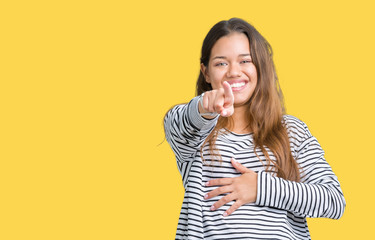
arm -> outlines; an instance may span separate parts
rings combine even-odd
[[[213,190],[204,197],[208,199],[221,194],[229,193],[214,204],[211,209],[215,210],[227,203],[234,200],[236,201],[224,214],[224,216],[229,215],[242,205],[248,203],[254,203],[260,206],[271,207],[289,211],[301,216],[314,217],[324,217],[336,219],[340,218],[343,214],[346,203],[338,181],[330,166],[323,157],[324,153],[315,137],[312,137],[305,124],[298,120],[297,123],[298,127],[289,131],[291,142],[291,149],[296,154],[295,158],[302,169],[301,176],[301,182],[296,182],[290,181],[277,177],[270,173],[263,171],[259,171],[258,174],[251,170],[232,160],[232,165],[242,174],[240,177],[215,179],[208,182],[206,186],[223,186]]]
[[[194,97],[188,104],[182,105],[178,105],[171,109],[166,115],[164,121],[164,125],[166,138],[176,156],[176,158],[179,162],[183,162],[187,160],[191,160],[192,158],[200,148],[206,138],[214,128],[217,122],[218,116],[216,118],[210,119],[203,118],[199,113],[198,107],[199,97]]]
[[[274,176],[261,170],[258,174],[257,188],[258,192],[255,203],[261,206],[273,207],[290,211],[308,217],[322,217],[338,219],[343,215],[346,203],[338,180],[331,168],[324,158],[324,152],[315,137],[312,137],[305,124],[305,139],[297,149],[297,161],[302,169],[301,176],[301,182],[288,181]]]
[[[233,105],[234,97],[230,85],[225,81],[222,88],[215,90],[205,92],[203,98],[200,96],[193,98],[188,104],[175,106],[166,115],[164,121],[164,127],[167,140],[171,146],[179,162],[183,162],[192,158],[200,148],[204,141],[216,125],[218,119],[219,113],[223,116],[227,117],[232,115],[234,111]],[[213,116],[207,115],[209,113],[217,113]]]

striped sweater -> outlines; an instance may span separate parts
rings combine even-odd
[[[181,174],[185,192],[177,228],[176,239],[311,239],[305,217],[321,217],[338,219],[342,216],[346,203],[337,178],[324,157],[324,152],[316,138],[311,135],[305,123],[291,115],[284,115],[283,120],[287,127],[292,155],[301,168],[301,182],[296,182],[285,180],[265,171],[265,168],[260,160],[265,161],[265,156],[259,148],[254,151],[252,134],[238,134],[223,130],[216,141],[216,145],[221,155],[222,163],[216,161],[209,165],[203,163],[200,154],[200,150],[203,143],[217,123],[218,117],[210,120],[200,117],[198,110],[198,97],[194,97],[188,104],[174,106],[167,114],[164,120],[166,138],[176,156],[178,169]],[[219,178],[237,177],[241,174],[233,168],[230,161],[232,157],[246,167],[258,173],[256,202],[243,205],[230,215],[226,217],[221,216],[235,201],[230,202],[212,212],[209,208],[224,195],[205,200],[204,195],[219,186],[205,186],[206,182],[212,179]],[[207,145],[203,149],[203,157],[209,164],[211,159]],[[266,148],[271,159],[275,160],[273,153]]]

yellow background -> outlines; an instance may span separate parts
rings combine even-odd
[[[374,41],[374,5],[369,1],[360,0],[354,1],[219,1],[3,1],[0,5],[0,92],[1,121],[0,164],[0,239],[174,239],[183,193],[183,188],[172,151],[164,139],[162,120],[165,113],[172,105],[189,101],[194,95],[194,89],[199,70],[200,48],[205,35],[216,22],[233,17],[240,17],[252,23],[271,44],[274,50],[274,59],[286,101],[287,111],[306,122],[325,150],[327,160],[340,180],[347,202],[346,210],[341,220],[319,219],[308,219],[312,239],[369,239],[373,234],[374,146]]]

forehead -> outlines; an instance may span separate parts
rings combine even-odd
[[[221,37],[214,45],[211,51],[211,58],[213,58],[218,55],[228,57],[237,57],[238,55],[249,54],[250,54],[250,48],[249,41],[246,35],[243,33],[234,32],[226,36]]]

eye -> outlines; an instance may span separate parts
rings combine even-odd
[[[246,60],[243,60],[239,63],[251,63],[253,61],[249,59]]]
[[[218,62],[220,63],[216,63],[215,66],[225,66],[227,64],[223,62]]]

